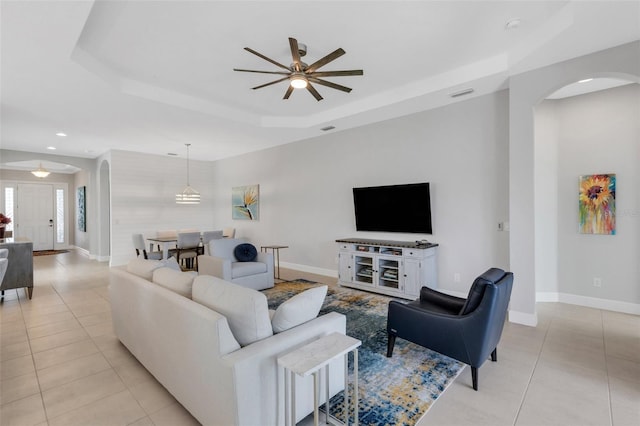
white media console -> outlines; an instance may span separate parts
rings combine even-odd
[[[438,244],[352,238],[335,240],[339,245],[339,285],[355,288],[407,299],[416,299],[419,295],[421,287],[425,286],[435,289],[437,285],[436,252]]]

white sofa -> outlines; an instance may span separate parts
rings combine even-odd
[[[209,250],[210,256],[202,255],[198,257],[198,271],[202,274],[215,276],[241,285],[245,287],[261,290],[274,287],[274,267],[273,254],[258,252],[255,260],[247,262],[239,261],[234,254],[234,250],[238,245],[248,243],[242,239],[223,238],[209,241]]]
[[[109,292],[115,333],[120,340],[145,367],[198,421],[205,425],[284,425],[284,371],[277,366],[277,357],[332,332],[345,333],[346,317],[335,312],[323,315],[292,328],[241,347],[233,333],[227,318],[220,313],[190,299],[187,291],[193,286],[191,293],[202,298],[208,297],[207,292],[218,284],[225,288],[214,297],[251,294],[242,292],[254,292],[261,295],[255,298],[259,301],[262,294],[210,276],[194,276],[163,267],[150,272],[118,267],[111,268]],[[313,411],[313,390],[311,377],[296,379],[296,422]],[[344,389],[344,361],[340,359],[331,364],[331,396]],[[157,261],[136,260],[138,266]]]

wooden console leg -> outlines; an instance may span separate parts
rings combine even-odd
[[[33,287],[27,287],[27,291],[29,300],[31,300],[32,299]]]

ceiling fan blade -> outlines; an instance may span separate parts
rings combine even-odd
[[[327,55],[319,60],[308,66],[305,70],[306,73],[310,73],[332,61],[345,54],[346,53],[342,48],[338,48],[333,52]]]
[[[352,89],[348,87],[344,86],[324,80],[319,79],[314,77],[309,77],[308,79],[313,82],[324,86],[343,91],[348,93],[352,91]]]
[[[296,71],[301,71],[302,68],[298,45],[297,40],[294,38],[289,38],[290,47],[293,60],[293,62],[295,65]]]
[[[282,71],[283,72],[277,71],[266,71],[256,70],[240,69],[235,68],[232,70],[242,72],[260,73],[269,74],[288,75],[290,74],[290,72],[286,72]]]
[[[314,96],[317,101],[321,101],[323,98],[317,91],[309,82],[306,87],[309,92]]]
[[[294,89],[290,84],[287,89],[283,98],[284,100],[289,99],[289,98],[292,93]]]
[[[245,47],[244,49],[249,52],[281,68],[288,70],[290,70],[289,67],[288,67],[277,62],[276,61],[269,58],[250,48],[249,47]]]
[[[309,73],[307,74],[314,77],[318,77],[341,76],[359,76],[363,75],[363,70],[345,70],[343,71],[327,71],[321,72],[321,71]]]
[[[252,88],[253,90],[257,89],[272,85],[280,82],[286,80],[287,80],[290,78],[287,76],[280,79],[264,84]]]

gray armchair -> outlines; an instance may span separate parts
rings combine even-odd
[[[210,256],[204,255],[198,256],[198,270],[200,275],[212,275],[237,284],[254,289],[259,290],[274,287],[274,270],[273,255],[270,253],[258,253],[254,261],[239,261],[234,252],[237,246],[246,243],[246,241],[239,239],[222,238],[224,239],[214,239],[209,242],[209,248]]]
[[[8,266],[8,250],[6,249],[0,249],[0,287],[2,287],[2,283]],[[4,290],[1,291],[2,296],[4,296]]]
[[[405,304],[393,300],[389,304],[387,327],[388,337],[387,358],[392,356],[396,338],[399,337],[463,362],[471,366],[473,389],[478,390],[477,369],[491,356],[492,361],[497,361],[497,348],[505,321],[513,283],[513,274],[497,268],[491,268],[475,280],[466,299],[451,296],[438,292],[427,287],[422,287],[419,300]]]

